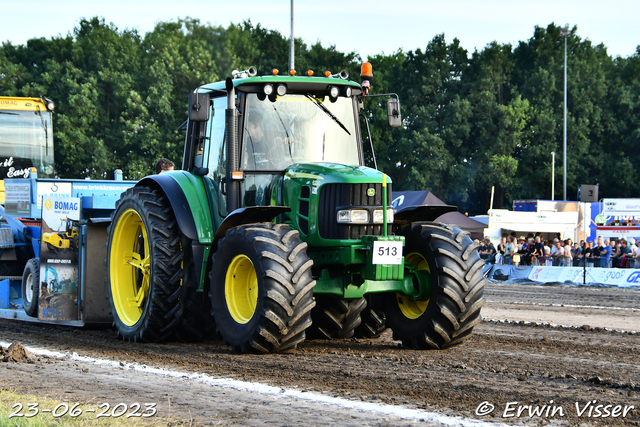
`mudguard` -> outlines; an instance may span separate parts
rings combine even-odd
[[[419,206],[409,206],[399,211],[394,213],[394,225],[403,225],[419,221],[433,221],[443,214],[450,212],[457,212],[457,207],[449,205],[421,205]]]
[[[146,177],[139,181],[135,186],[144,186],[161,189],[169,200],[177,221],[179,229],[185,237],[202,245],[212,245],[214,236],[212,219],[207,195],[201,178],[181,171],[167,172]]]
[[[217,245],[217,242],[223,237],[228,229],[245,224],[263,222],[269,222],[279,215],[291,211],[291,207],[279,206],[251,206],[237,209],[229,214],[224,220],[216,232],[214,240],[214,249]]]

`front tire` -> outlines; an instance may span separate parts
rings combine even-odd
[[[445,348],[458,344],[470,336],[475,325],[481,322],[480,308],[484,305],[483,292],[485,282],[482,273],[483,263],[477,251],[477,247],[465,232],[456,227],[448,226],[438,223],[416,223],[401,227],[398,233],[406,238],[404,250],[405,263],[412,264],[423,277],[430,278],[430,291],[426,298],[415,300],[398,293],[384,301],[383,310],[387,317],[387,324],[393,331],[393,338],[401,341],[405,347],[421,349],[438,349]]]
[[[344,299],[331,295],[319,295],[315,297],[317,305],[312,312],[313,325],[310,329],[309,334],[313,339],[341,339],[353,337],[355,329],[361,325],[361,314],[368,304],[365,298],[353,299]]]
[[[40,262],[38,258],[32,258],[26,263],[22,278],[22,295],[24,311],[29,317],[37,317],[37,313],[39,293]]]
[[[224,238],[219,241],[217,250],[212,257],[212,270],[210,274],[211,304],[217,328],[225,343],[229,344],[235,352],[272,353],[292,349],[305,339],[305,331],[311,324],[310,313],[315,304],[312,293],[315,282],[311,277],[311,267],[313,263],[306,254],[307,244],[300,241],[297,231],[290,230],[288,226],[283,224],[260,223],[234,227],[227,231]]]
[[[365,296],[367,302],[367,307],[361,314],[361,324],[355,329],[355,337],[360,338],[378,338],[387,329],[386,320],[386,316],[382,310],[373,307],[373,298],[369,295]]]
[[[182,265],[183,255],[180,243],[181,235],[172,208],[164,195],[147,187],[134,187],[123,193],[112,216],[112,223],[109,229],[109,239],[107,245],[107,280],[109,284],[108,294],[111,310],[118,333],[125,340],[134,341],[159,342],[169,340],[177,325],[177,318],[180,308],[179,298],[183,274]]]

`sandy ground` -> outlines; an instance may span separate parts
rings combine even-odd
[[[640,368],[638,362],[640,343],[640,292],[626,290],[489,284],[485,291],[484,321],[476,327],[474,336],[457,347],[443,351],[419,351],[400,348],[388,331],[378,340],[305,341],[291,354],[257,356],[232,354],[228,347],[219,342],[151,344],[127,343],[118,340],[111,329],[83,329],[0,320],[0,342],[19,342],[30,347],[70,353],[63,359],[39,356],[35,363],[0,362],[0,388],[92,404],[148,402],[157,403],[158,417],[167,417],[184,425],[393,425],[471,424],[481,422],[533,425],[636,425],[640,424]],[[115,366],[80,360],[82,355],[109,362]],[[166,369],[162,375],[144,367]],[[610,417],[595,417],[608,412]]]

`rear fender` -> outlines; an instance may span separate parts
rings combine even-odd
[[[177,221],[181,233],[190,240],[206,246],[213,244],[214,233],[211,213],[206,192],[202,178],[183,171],[168,171],[157,175],[148,176],[139,181],[135,186],[145,186],[161,190],[169,200]]]
[[[399,211],[394,213],[394,226],[398,226],[416,222],[428,221],[430,222],[435,220],[442,215],[449,212],[456,212],[458,207],[447,205],[421,205],[419,206],[409,206]]]

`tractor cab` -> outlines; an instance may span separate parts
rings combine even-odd
[[[207,175],[212,180],[218,200],[218,217],[220,221],[229,213],[240,207],[282,205],[277,190],[288,168],[295,164],[316,163],[334,163],[353,166],[364,166],[360,130],[358,125],[359,97],[363,91],[358,83],[346,80],[347,72],[333,75],[327,72],[325,77],[295,76],[255,76],[255,70],[235,73],[236,78],[203,86],[191,94],[189,103],[190,111],[183,167],[197,175]]]

